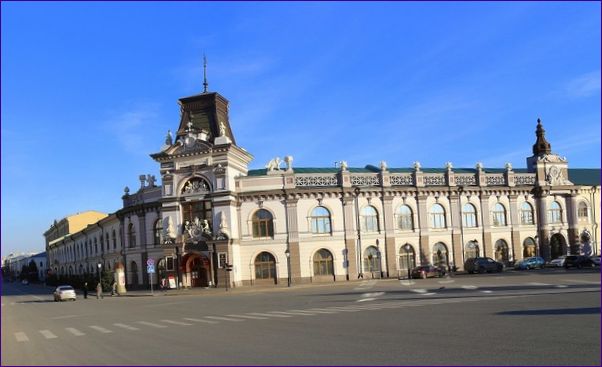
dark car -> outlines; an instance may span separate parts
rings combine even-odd
[[[584,267],[592,267],[594,266],[594,262],[588,257],[586,256],[571,255],[567,256],[566,256],[564,264],[565,269],[568,269],[570,267],[576,267],[580,269]]]
[[[424,266],[419,266],[413,269],[411,273],[411,276],[413,279],[420,278],[424,279],[430,277],[443,277],[446,273],[445,269],[441,267],[437,267],[432,265],[426,265]]]
[[[489,272],[502,272],[504,267],[502,263],[496,261],[488,257],[479,257],[475,258],[471,258],[467,259],[464,265],[464,270],[471,274],[476,272],[480,273]]]

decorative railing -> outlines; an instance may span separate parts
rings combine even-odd
[[[338,180],[336,175],[318,176],[299,176],[295,175],[295,185],[299,187],[316,187],[337,186],[338,184]]]
[[[461,186],[477,185],[476,175],[474,174],[465,174],[461,175],[455,175],[455,181],[456,185]]]
[[[514,181],[516,186],[517,185],[534,185],[536,181],[536,174],[532,173],[528,174],[515,174]]]
[[[400,175],[391,175],[390,178],[391,185],[406,186],[410,186],[414,185],[414,179],[412,174],[402,174]]]
[[[357,176],[351,176],[351,182],[352,186],[377,186],[381,183],[378,176],[371,175],[367,176],[359,176],[355,175]]]
[[[424,182],[426,186],[442,186],[446,185],[446,180],[444,175],[442,174],[430,174],[424,176]]]
[[[497,186],[506,185],[506,181],[504,175],[505,174],[488,174],[486,177],[486,182],[488,186]]]

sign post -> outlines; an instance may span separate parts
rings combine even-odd
[[[147,260],[147,272],[149,275],[149,281],[151,290],[151,294],[154,295],[153,288],[153,273],[155,273],[155,266],[154,259],[150,258],[148,259]]]

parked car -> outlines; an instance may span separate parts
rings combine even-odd
[[[595,266],[600,266],[600,256],[594,256],[590,257],[590,258]]]
[[[564,264],[565,269],[568,269],[570,267],[576,267],[580,269],[584,267],[593,267],[594,263],[590,258],[586,256],[576,255],[570,255],[566,257]]]
[[[480,273],[489,272],[502,272],[504,267],[502,263],[496,261],[488,257],[479,257],[475,258],[471,258],[467,259],[464,265],[464,269],[471,274],[476,272]]]
[[[76,299],[76,295],[75,291],[73,287],[68,285],[60,285],[62,286],[58,286],[54,292],[54,301],[56,302],[66,300],[70,300],[75,301]]]
[[[420,278],[424,279],[430,277],[443,277],[446,273],[445,269],[441,267],[437,267],[432,265],[426,265],[424,266],[419,266],[414,268],[411,273],[411,277],[415,279],[416,278]]]
[[[543,258],[539,257],[529,257],[521,260],[517,262],[514,266],[515,269],[520,270],[526,270],[538,268],[543,269],[545,266],[545,261]]]
[[[563,267],[565,262],[566,256],[561,256],[557,258],[550,261],[549,264],[550,266],[557,267]]]

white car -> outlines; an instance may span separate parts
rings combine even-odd
[[[558,267],[563,267],[565,262],[566,256],[561,256],[557,258],[550,261],[549,263],[551,266]]]
[[[66,300],[70,300],[75,301],[76,299],[76,295],[75,291],[72,286],[67,285],[63,285],[57,287],[54,293],[54,301],[56,302]]]

